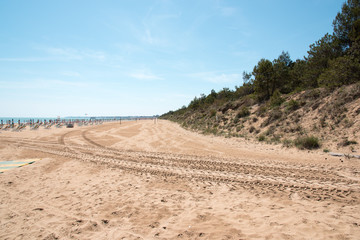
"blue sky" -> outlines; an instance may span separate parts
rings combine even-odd
[[[332,33],[332,22],[344,1],[336,0],[245,0],[230,1],[192,0],[162,1],[108,0],[96,1],[66,0],[56,1],[0,0],[0,96],[1,102],[0,117],[31,117],[82,116],[86,114],[93,116],[155,115],[178,109],[202,93],[208,94],[213,88],[217,91],[225,87],[233,88],[242,84],[242,71],[250,72],[261,58],[275,59],[284,51],[288,51],[292,59],[303,58],[306,54],[309,45],[320,39],[326,32]]]

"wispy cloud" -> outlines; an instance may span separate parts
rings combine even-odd
[[[101,61],[105,61],[107,57],[105,53],[101,51],[90,51],[88,50],[83,53],[84,56],[87,57]]]
[[[171,36],[170,32],[168,28],[169,22],[173,21],[180,18],[183,14],[180,12],[172,12],[167,10],[163,11],[165,10],[161,7],[153,6],[148,9],[147,13],[144,17],[141,22],[142,26],[140,32],[141,40],[145,43],[162,47],[167,47],[172,44],[172,41],[170,40]]]
[[[63,89],[67,87],[86,87],[90,85],[87,83],[82,82],[78,81],[68,81],[57,79],[30,79],[32,80],[14,81],[0,81],[0,89]]]
[[[162,80],[163,78],[154,74],[148,72],[144,72],[140,71],[141,72],[137,72],[129,74],[130,77],[141,80]]]
[[[106,55],[104,52],[100,51],[91,50],[85,49],[87,50],[82,50],[71,48],[51,47],[47,47],[43,48],[46,52],[54,56],[62,57],[69,60],[78,60],[91,59],[100,61],[104,61],[106,59]]]
[[[52,60],[52,58],[48,58],[32,57],[23,57],[19,58],[0,58],[0,61],[5,62],[36,62],[47,61]]]
[[[52,80],[42,79],[37,82],[41,83],[41,82],[47,85],[52,87],[61,86],[81,87],[85,87],[89,85],[88,84],[83,82],[77,81],[72,81],[58,80],[54,79]]]
[[[223,16],[227,17],[235,15],[236,11],[237,13],[237,8],[232,6],[224,5],[224,2],[222,1],[215,1],[214,4],[215,4],[215,8],[217,11],[217,13]]]
[[[42,57],[16,57],[0,58],[0,62],[42,62],[47,61],[70,60],[81,60],[90,59],[98,61],[104,61],[108,58],[105,52],[86,49],[87,50],[80,50],[72,48],[45,47],[39,47],[40,50],[44,51],[50,56]]]
[[[77,50],[69,48],[61,48],[49,47],[44,49],[46,52],[52,55],[65,57],[66,58],[74,60],[82,60],[83,58],[82,56]]]
[[[260,59],[261,57],[261,56],[258,52],[249,50],[240,51],[242,50],[238,51],[235,51],[231,53],[233,55],[240,58],[245,59],[246,59],[247,62],[252,62]]]
[[[159,20],[161,21],[165,21],[166,19],[166,21],[170,19],[177,19],[181,17],[182,15],[182,13],[180,12],[176,13],[170,14],[159,14],[154,16],[154,18]]]
[[[80,77],[81,75],[80,73],[73,71],[65,71],[61,72],[61,75],[71,77]]]
[[[155,39],[154,38],[152,35],[150,30],[148,28],[147,30],[146,28],[145,33],[143,36],[143,40],[148,43],[151,44],[153,44],[158,41]]]
[[[185,99],[183,98],[187,99],[190,99],[194,97],[193,95],[186,94],[174,93],[170,95],[167,96],[172,97],[178,98]]]
[[[233,73],[228,74],[224,73],[214,72],[202,72],[198,73],[195,73],[188,75],[193,78],[197,78],[201,80],[213,83],[232,83],[241,81],[242,77],[242,75],[241,74]]]
[[[236,12],[236,8],[232,7],[221,7],[221,9],[220,7],[221,15],[226,16],[233,16]]]
[[[169,40],[164,36],[163,32],[153,30],[154,28],[146,26],[143,32],[141,33],[140,34],[141,41],[146,44],[152,45],[158,47],[169,47],[171,44]]]
[[[158,75],[153,73],[150,69],[146,68],[142,68],[144,69],[139,69],[129,74],[128,75],[133,78],[141,80],[163,80],[163,78],[162,77]]]

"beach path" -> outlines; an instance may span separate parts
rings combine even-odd
[[[332,239],[360,239],[360,163],[358,159],[340,159],[319,151],[310,152],[284,148],[279,145],[268,145],[237,138],[206,136],[186,130],[174,123],[167,121],[139,120],[108,123],[97,125],[68,128],[40,129],[36,132],[26,129],[20,132],[2,132],[0,136],[0,161],[31,159],[42,159],[29,165],[13,169],[0,174],[0,239]]]

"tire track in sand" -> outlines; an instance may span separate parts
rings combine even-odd
[[[54,155],[77,159],[88,162],[105,164],[111,167],[116,167],[129,172],[144,174],[151,174],[163,177],[174,177],[209,184],[212,182],[226,184],[235,189],[245,189],[260,194],[274,195],[285,194],[290,197],[296,193],[304,198],[320,200],[330,200],[351,203],[359,203],[359,181],[349,179],[336,173],[336,168],[304,164],[278,163],[266,161],[260,161],[252,162],[245,160],[196,156],[180,154],[152,152],[132,151],[127,151],[110,148],[97,143],[88,136],[88,130],[81,131],[81,135],[87,145],[70,144],[66,139],[71,137],[72,134],[80,130],[74,130],[60,136],[58,143],[46,143],[42,141],[31,140],[31,142],[12,139],[6,141],[15,141],[19,147],[21,147]]]

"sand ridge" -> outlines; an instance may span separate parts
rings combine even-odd
[[[42,161],[0,175],[1,206],[0,221],[0,239],[240,239],[358,239],[360,235],[359,183],[360,165],[358,160],[333,158],[320,152],[307,152],[270,145],[257,144],[239,139],[229,139],[205,136],[184,130],[176,124],[166,121],[155,122],[150,120],[107,124],[69,129],[42,129],[38,131],[2,132],[0,136],[0,154],[1,160],[41,157]]]

